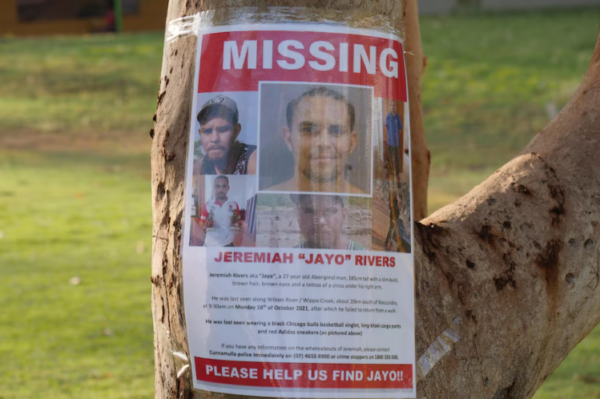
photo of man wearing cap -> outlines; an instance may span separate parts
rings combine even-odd
[[[303,241],[294,247],[297,248],[324,249],[357,250],[366,250],[362,246],[344,236],[342,231],[344,226],[345,221],[348,216],[348,211],[344,197],[333,195],[321,195],[293,194],[289,196],[296,205],[296,214],[299,227]]]
[[[200,125],[199,133],[203,156],[199,165],[195,167],[195,173],[207,175],[243,175],[256,173],[256,146],[243,143],[237,140],[242,128],[239,119],[238,107],[235,101],[229,97],[222,95],[217,95],[205,103],[196,117]]]
[[[370,135],[371,91],[362,88],[315,85],[290,85],[282,88],[283,92],[296,94],[278,111],[285,113],[285,122],[280,128],[282,139],[290,153],[289,162],[293,162],[292,176],[277,184],[265,185],[266,182],[277,181],[281,169],[263,167],[270,161],[261,159],[259,185],[263,191],[295,192],[317,192],[365,195],[370,193]],[[263,95],[261,99],[261,143],[276,140],[271,132],[271,121],[262,121],[268,116],[265,112],[273,112],[269,106],[263,112],[264,104],[270,104],[273,100]],[[360,148],[355,155],[353,168],[350,159],[356,149]],[[346,92],[352,94],[352,102]],[[304,89],[298,96],[298,89]],[[288,96],[284,93],[282,99]],[[353,103],[357,103],[358,109]]]

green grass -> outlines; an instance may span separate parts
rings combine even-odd
[[[151,223],[148,179],[132,171],[116,173],[88,162],[85,156],[70,154],[57,154],[47,157],[3,153],[0,159],[0,272],[0,307],[0,398],[149,398],[153,391],[153,354],[149,274],[151,235]],[[121,163],[113,157],[105,157],[104,162],[114,168]],[[82,281],[74,286],[70,281],[75,276]]]
[[[536,394],[534,399],[596,399],[600,398],[600,328],[597,327],[575,348]]]
[[[549,121],[547,107],[561,108],[578,86],[590,60],[598,32],[600,9],[589,9],[551,11],[539,13],[483,14],[422,18],[421,25],[424,52],[429,58],[423,81],[423,101],[427,141],[432,154],[432,193],[429,210],[434,211],[449,199],[455,199],[466,192],[465,177],[471,187],[474,180],[482,181],[491,169],[496,169],[518,153]]]
[[[161,33],[115,36],[111,35],[74,37],[48,39],[0,40],[0,75],[2,79],[0,86],[0,129],[21,130],[32,130],[44,132],[127,131],[144,126],[151,126],[158,86],[163,45]]]
[[[0,398],[150,398],[153,394],[153,356],[150,287],[151,210],[147,132],[151,126],[162,56],[162,34],[30,39],[0,39],[0,308]],[[587,66],[597,34],[600,8],[536,13],[454,15],[450,17],[427,17],[422,19],[423,47],[430,60],[422,83],[427,137],[433,158],[429,202],[431,212],[459,197],[516,154],[548,121],[547,105],[561,107],[575,90]],[[596,329],[575,349],[538,392],[535,399],[600,398],[600,329]],[[99,132],[116,143],[99,149],[90,144],[66,151],[44,143],[49,135],[69,148],[74,138],[85,138]],[[2,148],[2,140],[27,135],[32,138],[36,149],[22,145],[16,149]],[[130,147],[118,144],[124,135],[138,137],[139,144]],[[77,286],[69,282],[74,276],[82,280]]]

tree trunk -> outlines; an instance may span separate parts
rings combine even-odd
[[[600,171],[594,158],[600,150],[598,112],[600,108],[600,49],[597,45],[591,67],[579,91],[551,124],[539,134],[523,152],[466,196],[416,225],[415,234],[417,321],[418,394],[420,398],[529,398],[566,355],[600,321],[600,300],[597,289],[600,278],[600,254],[597,244],[600,231]],[[165,46],[152,154],[153,233],[152,278],[152,305],[155,334],[156,398],[200,398],[209,394],[191,391],[189,369],[183,368],[187,349],[181,290],[182,284],[180,254],[184,178],[194,69],[196,37],[187,37]],[[209,9],[222,11],[216,16],[227,20],[227,9],[241,6],[304,6],[318,9],[359,10],[366,15],[384,15],[401,31],[408,30],[406,44],[412,131],[412,151],[415,216],[417,220],[425,215],[429,161],[422,128],[420,81],[424,64],[420,44],[416,0],[397,1],[325,0],[170,0],[167,20]]]

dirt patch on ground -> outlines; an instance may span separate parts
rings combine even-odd
[[[31,151],[50,152],[75,151],[79,152],[104,151],[114,151],[122,153],[132,153],[149,152],[152,141],[147,133],[143,134],[139,131],[117,132],[71,132],[67,133],[53,132],[43,132],[27,130],[16,130],[10,131],[0,130],[0,149],[6,151]]]

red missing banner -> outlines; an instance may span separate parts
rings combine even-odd
[[[312,82],[348,84],[374,87],[374,96],[407,102],[407,94],[403,48],[399,41],[383,38],[363,35],[321,32],[291,31],[235,31],[202,35],[199,84],[198,93],[215,92],[256,91],[260,81]]]
[[[412,365],[376,364],[350,364],[251,362],[218,360],[195,357],[196,379],[200,381],[215,383],[257,387],[300,388],[343,389],[413,389],[413,378]]]

